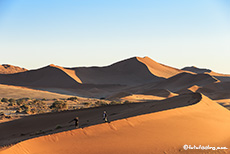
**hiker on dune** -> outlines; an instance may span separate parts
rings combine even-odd
[[[79,128],[79,118],[77,116],[76,118],[70,121],[69,123],[70,123],[74,121],[75,121],[75,127],[78,128]]]
[[[106,111],[104,111],[103,116],[103,120],[106,122],[108,122],[108,117]]]

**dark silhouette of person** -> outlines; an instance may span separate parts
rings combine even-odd
[[[104,111],[103,116],[103,120],[106,122],[108,122],[108,116],[106,111]]]
[[[79,128],[79,118],[77,117],[75,118],[68,123],[70,123],[74,121],[75,121],[75,127],[78,128]]]

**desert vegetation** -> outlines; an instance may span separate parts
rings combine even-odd
[[[90,108],[102,106],[112,105],[129,103],[131,102],[125,101],[110,101],[105,99],[101,100],[101,99],[80,98],[79,98],[73,95],[73,97],[65,98],[60,98],[48,99],[44,98],[38,99],[25,97],[16,99],[17,98],[0,98],[0,111],[1,115],[0,116],[0,120],[5,119],[9,119],[13,117],[24,116],[32,114],[38,114],[52,112],[58,112],[66,110],[73,110],[86,108]]]

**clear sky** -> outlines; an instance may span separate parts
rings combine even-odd
[[[33,69],[52,64],[69,67],[86,66],[104,66],[120,60],[135,56],[143,57],[148,56],[158,62],[175,67],[180,68],[187,66],[194,66],[211,69],[215,71],[230,74],[230,0],[122,0],[0,0],[0,63],[20,66],[29,69]]]

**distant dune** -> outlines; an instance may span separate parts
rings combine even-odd
[[[27,72],[10,75],[0,75],[0,83],[18,85],[42,87],[50,87],[73,88],[80,84],[85,84],[104,85],[108,84],[131,85],[138,85],[147,83],[152,82],[157,82],[175,75],[184,71],[167,66],[158,63],[147,57],[143,58],[138,57],[134,57],[113,64],[109,66],[101,67],[85,67],[69,68],[65,68],[58,66],[52,64],[46,67],[40,69],[27,71]]]
[[[150,72],[155,75],[159,77],[168,78],[183,72],[191,73],[194,74],[191,72],[186,71],[188,70],[182,70],[178,69],[168,66],[155,62],[155,61],[148,57],[140,58],[142,57],[137,57],[137,61],[138,60],[147,66]]]
[[[187,71],[188,71],[200,74],[204,73],[208,73],[212,72],[210,69],[198,68],[194,66],[190,66],[192,67],[185,67],[181,69]]]
[[[26,97],[40,99],[44,99],[42,98],[48,99],[67,98],[71,96],[69,95],[63,95],[55,93],[40,90],[36,90],[22,87],[16,86],[4,85],[0,84],[0,97],[3,98],[3,97],[8,98],[21,98]]]
[[[184,105],[184,107],[161,111],[161,112],[150,113],[146,114],[114,121],[110,123],[106,123],[69,131],[40,137],[21,142],[11,147],[0,152],[2,154],[50,153],[60,154],[73,153],[144,153],[182,153],[189,152],[182,149],[184,144],[190,145],[219,146],[230,147],[230,112],[224,108],[203,95],[191,93],[162,101],[160,104],[163,104],[167,106],[175,104],[175,103]],[[160,108],[158,105],[146,106],[146,110],[149,109]],[[203,150],[189,150],[190,153],[203,153]],[[230,153],[229,149],[220,151],[224,153]],[[138,108],[130,108],[129,112],[135,111]],[[213,152],[211,149],[204,152]],[[193,102],[194,105],[190,104]]]
[[[76,85],[81,84],[77,82],[74,77],[72,77],[67,73],[61,69],[57,67],[52,66],[48,66],[40,69],[23,72],[15,74],[1,74],[0,77],[0,81],[2,84],[6,84],[22,86],[39,87],[52,87],[67,88],[76,87]]]
[[[16,66],[11,65],[7,64],[2,64],[4,65],[0,65],[0,74],[12,74],[16,73],[23,72],[27,71],[27,69],[18,67]]]
[[[39,69],[13,74],[0,74],[0,83],[9,85],[24,86],[31,88],[41,89],[54,92],[69,94],[73,94],[86,97],[109,98],[119,98],[115,95],[118,95],[122,92],[133,94],[142,94],[146,92],[155,90],[157,94],[156,89],[161,89],[168,90],[175,93],[196,85],[202,87],[209,84],[217,82],[226,82],[230,81],[229,75],[222,75],[214,72],[214,75],[218,74],[218,76],[212,76],[213,72],[208,69],[201,69],[194,67],[187,67],[181,70],[161,64],[148,57],[140,58],[142,57],[134,57],[117,62],[109,66],[99,67],[84,67],[66,68],[54,65],[53,64]],[[155,93],[151,95],[158,96]]]
[[[219,82],[217,83],[213,83],[205,86],[199,89],[198,92],[200,92],[206,95],[212,99],[216,100],[219,99],[225,99],[230,98],[230,82]]]
[[[162,97],[167,97],[165,98],[169,97],[172,97],[178,95],[174,93],[173,93],[168,90],[164,89],[152,89],[154,90],[150,90],[143,92],[143,94],[148,95],[152,95]]]
[[[179,74],[174,76],[166,80],[161,82],[154,87],[158,88],[162,88],[167,89],[173,92],[175,92],[185,88],[188,88],[194,85],[202,86],[213,83],[218,82],[218,79],[215,78],[208,74],[195,74],[185,73],[181,73]]]
[[[220,76],[225,77],[230,77],[230,75],[226,74],[217,73],[212,71],[213,70],[202,68],[198,68],[194,66],[190,66],[192,67],[186,67],[181,70],[183,70],[192,72],[200,74],[205,74],[203,73],[208,74],[213,76],[222,77]]]

